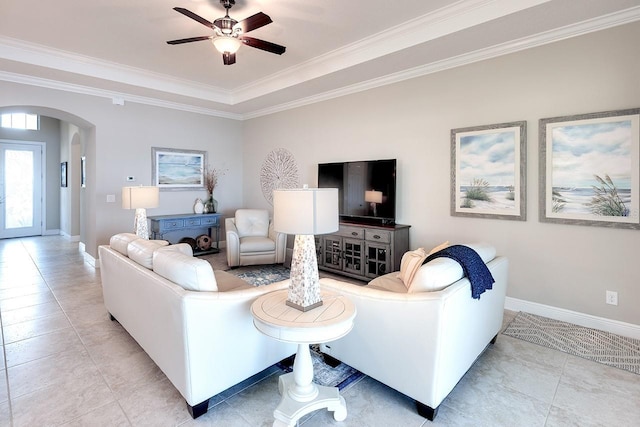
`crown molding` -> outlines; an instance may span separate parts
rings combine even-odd
[[[372,79],[290,102],[277,105],[242,115],[244,119],[251,119],[308,105],[356,93],[434,73],[482,61],[552,43],[606,29],[622,25],[640,20],[640,6],[631,8],[571,25],[515,40],[454,57],[405,70],[378,78]]]
[[[154,106],[176,110],[230,119],[239,120],[243,119],[242,115],[180,103],[135,95],[119,92],[100,89],[92,87],[74,84],[48,79],[1,71],[0,72],[0,81],[4,81],[80,94],[110,99],[116,105],[123,105],[128,102]]]

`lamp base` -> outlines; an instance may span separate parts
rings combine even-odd
[[[286,305],[305,312],[322,305],[317,264],[317,256],[315,246],[315,237],[312,235],[296,235],[294,245],[291,268],[290,283]]]
[[[149,235],[148,226],[147,222],[146,209],[142,208],[137,208],[135,213],[135,217],[134,224],[135,234],[141,238],[149,240]]]

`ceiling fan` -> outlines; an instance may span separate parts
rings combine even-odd
[[[217,50],[223,54],[223,61],[225,65],[230,65],[236,62],[235,54],[242,44],[255,48],[280,55],[285,52],[286,47],[270,42],[247,36],[244,34],[269,24],[273,22],[269,16],[261,12],[255,14],[241,21],[237,21],[229,16],[229,9],[235,4],[235,0],[219,0],[226,10],[226,15],[211,22],[192,12],[184,8],[178,7],[172,8],[182,14],[214,30],[214,35],[196,37],[167,41],[168,44],[173,45],[198,41],[211,40]]]

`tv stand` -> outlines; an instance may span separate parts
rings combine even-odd
[[[396,224],[389,226],[362,224],[341,221],[339,230],[333,233],[315,236],[319,269],[361,280],[368,281],[374,278],[400,269],[400,262],[403,254],[409,250],[409,225]],[[288,236],[285,265],[290,266],[293,249],[293,236]]]

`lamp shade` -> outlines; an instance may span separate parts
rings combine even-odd
[[[218,36],[212,39],[212,42],[217,50],[221,53],[229,52],[230,53],[236,53],[239,49],[241,47],[242,43],[238,38],[230,36],[225,35],[221,36]]]
[[[370,191],[365,191],[365,201],[371,203],[382,203],[382,199],[383,193],[380,191],[376,191],[372,190]]]
[[[155,186],[139,186],[135,187],[122,187],[122,208],[124,209],[155,208],[159,206],[159,188]]]
[[[339,230],[338,194],[338,190],[334,188],[305,188],[301,189],[282,189],[273,191],[274,211],[274,230],[287,234],[310,235],[329,233]]]

